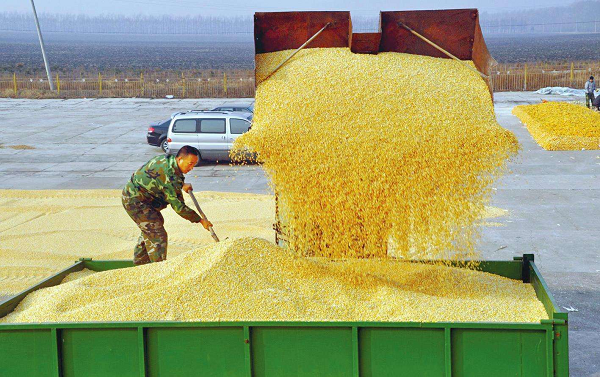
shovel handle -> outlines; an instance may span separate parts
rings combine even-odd
[[[214,231],[212,225],[210,228],[209,226],[209,230],[213,239],[216,241],[214,242],[220,242],[220,241],[218,237]]]
[[[193,193],[193,190],[189,190],[188,192],[192,199],[201,218],[207,220],[208,220],[207,217],[200,207]],[[220,241],[218,237],[214,231],[212,226],[211,225],[208,229],[211,234],[212,238],[216,241],[214,242],[218,242]]]

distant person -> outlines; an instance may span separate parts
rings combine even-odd
[[[595,97],[594,96],[594,92],[596,89],[596,85],[594,81],[594,77],[590,76],[589,80],[585,84],[586,105],[589,109],[591,104],[593,105]]]

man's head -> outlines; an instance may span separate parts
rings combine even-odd
[[[180,170],[185,174],[192,170],[194,166],[198,163],[200,155],[197,149],[190,146],[183,146],[178,152],[176,156],[176,161]]]
[[[594,77],[592,76],[590,76],[589,81],[592,82],[594,81]]]

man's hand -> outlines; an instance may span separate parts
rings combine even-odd
[[[187,193],[189,193],[189,191],[193,190],[192,185],[187,183],[182,186],[182,190],[186,192]]]
[[[207,230],[210,230],[208,229],[214,225],[209,221],[210,220],[205,219],[201,219],[200,223],[201,223],[203,227]]]

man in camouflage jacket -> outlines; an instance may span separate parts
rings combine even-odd
[[[193,210],[185,204],[182,194],[182,190],[189,192],[193,186],[184,183],[184,174],[192,170],[197,163],[200,155],[197,150],[186,145],[178,152],[177,156],[169,156],[161,155],[153,158],[134,173],[122,192],[122,201],[124,208],[140,229],[141,234],[134,249],[134,264],[138,265],[166,260],[167,254],[167,235],[164,225],[164,220],[160,211],[170,205],[182,217],[194,223],[200,222],[207,230],[212,224],[207,220],[202,218]]]

